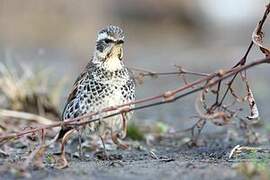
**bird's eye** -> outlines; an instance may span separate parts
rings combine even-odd
[[[104,42],[108,44],[113,42],[113,40],[109,39],[105,39]]]

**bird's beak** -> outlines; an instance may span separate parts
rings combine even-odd
[[[120,61],[121,59],[122,61],[123,55],[123,42],[122,42],[118,44],[114,47],[115,51],[114,49],[115,53],[116,55],[117,53],[117,55]]]
[[[121,61],[123,58],[123,48],[121,44],[120,52],[118,56],[118,57]]]
[[[123,42],[121,39],[119,43],[118,40],[112,48],[109,54],[109,57],[116,57],[120,60],[122,60],[123,56]]]

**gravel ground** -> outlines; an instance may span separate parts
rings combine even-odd
[[[194,179],[219,179],[223,180],[228,179],[245,179],[245,177],[237,171],[234,167],[241,162],[251,161],[250,157],[246,154],[230,159],[228,158],[231,150],[237,143],[233,142],[227,143],[223,141],[223,135],[218,138],[213,139],[207,138],[207,145],[199,147],[193,147],[191,148],[186,145],[177,145],[172,139],[165,142],[161,142],[150,147],[142,144],[142,148],[131,148],[128,150],[112,150],[108,152],[114,157],[118,157],[118,160],[99,160],[90,153],[85,152],[85,156],[84,160],[79,160],[77,157],[69,158],[70,167],[62,170],[60,170],[47,166],[44,168],[39,170],[35,169],[30,170],[31,175],[31,179],[49,180],[50,179],[63,179],[67,180],[78,179],[104,180],[115,179],[126,179],[135,180],[139,179],[143,180],[158,179],[185,179],[189,180]],[[0,179],[17,179],[17,176],[9,172],[5,172]],[[257,153],[257,159],[266,159],[268,156],[264,153]],[[5,159],[1,158],[1,165],[5,161],[9,161],[13,158],[11,157]],[[154,154],[150,155],[152,151]]]

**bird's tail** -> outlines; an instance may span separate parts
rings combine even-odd
[[[70,131],[71,130],[73,129],[70,127],[62,127],[60,131],[58,132],[54,138],[44,145],[44,147],[48,147],[57,141],[58,141],[62,140],[66,133]]]
[[[60,140],[64,137],[66,133],[73,129],[72,127],[62,127],[58,134],[57,134],[55,138],[57,142],[59,140]]]

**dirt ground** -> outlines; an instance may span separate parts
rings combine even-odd
[[[161,141],[161,142],[150,147],[140,143],[140,148],[131,147],[129,150],[113,150],[109,151],[110,156],[117,157],[115,160],[100,160],[91,153],[85,152],[84,160],[81,160],[76,157],[69,158],[70,166],[71,167],[61,170],[56,169],[48,165],[41,169],[34,169],[30,170],[31,175],[30,179],[42,179],[46,180],[53,179],[63,179],[67,180],[78,179],[82,180],[85,179],[98,180],[121,179],[137,180],[138,179],[144,180],[157,179],[185,179],[189,180],[194,179],[247,179],[244,175],[240,173],[236,170],[239,163],[253,161],[248,154],[243,154],[233,158],[229,159],[229,154],[232,149],[237,143],[235,142],[224,142],[224,135],[213,135],[203,138],[208,140],[206,145],[199,147],[193,147],[191,148],[186,145],[180,145],[176,142],[172,140]],[[10,172],[5,172],[0,179],[16,179],[19,177]],[[269,155],[264,153],[256,152],[256,160],[269,159]],[[3,158],[2,156],[1,161],[2,166],[6,161],[10,161],[13,157]],[[266,149],[270,147],[262,146]],[[215,137],[214,139],[209,137]]]

